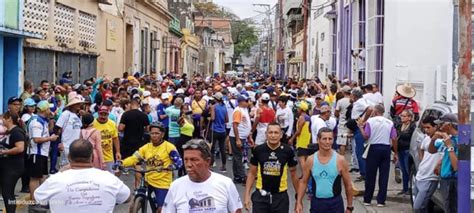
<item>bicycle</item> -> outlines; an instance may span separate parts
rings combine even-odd
[[[145,174],[151,172],[166,172],[164,171],[172,172],[177,169],[173,165],[167,168],[159,168],[151,170],[138,170],[134,168],[127,168],[120,166],[122,165],[115,164],[113,168],[115,170],[119,170],[125,174],[127,174],[130,172],[137,173],[141,174],[139,186],[134,190],[134,196],[132,204],[131,203],[130,213],[137,213],[141,212],[143,213],[147,213],[147,201],[149,202],[152,212],[156,212],[157,208],[155,204],[155,198],[153,194],[149,189],[148,184],[145,179]]]

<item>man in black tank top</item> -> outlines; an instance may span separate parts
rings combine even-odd
[[[337,213],[352,212],[354,209],[352,203],[353,199],[352,190],[352,185],[347,162],[344,157],[338,154],[332,148],[333,141],[334,137],[333,132],[330,128],[324,127],[319,130],[317,137],[319,146],[319,151],[308,157],[308,158],[303,169],[303,177],[299,183],[297,194],[296,213],[303,213],[303,200],[310,178],[312,179],[312,192],[310,213],[323,213],[328,212]],[[344,211],[344,202],[341,193],[341,178],[343,182],[347,199],[347,207]],[[316,167],[312,165],[317,165]]]

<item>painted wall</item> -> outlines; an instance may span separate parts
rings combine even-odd
[[[23,53],[22,48],[22,38],[10,37],[4,37],[4,41],[3,50],[4,53],[3,58],[3,99],[3,110],[7,110],[7,102],[8,98],[14,96],[18,96],[21,90],[20,75],[22,68],[22,57]]]
[[[326,69],[330,72],[331,56],[330,41],[331,37],[330,30],[330,20],[324,16],[328,12],[332,9],[329,6],[327,7],[321,8],[321,11],[316,10],[312,10],[311,13],[310,22],[309,26],[310,30],[308,44],[309,48],[308,65],[308,71],[307,78],[313,78],[317,74],[320,79],[325,79],[325,76],[327,76]],[[311,3],[314,5],[322,5],[327,1],[323,0],[316,0]],[[322,63],[323,65],[323,70],[319,69],[319,73],[316,72]],[[319,63],[316,63],[316,59],[317,55],[319,58]]]
[[[385,26],[384,67],[383,78],[384,84],[383,88],[385,103],[389,103],[394,94],[396,85],[402,82],[410,82],[416,87],[417,93],[416,99],[419,101],[422,107],[435,101],[435,91],[441,86],[435,83],[436,69],[442,67],[443,76],[450,72],[452,50],[453,12],[452,0],[442,0],[430,1],[429,4],[425,1],[411,1],[385,0]]]

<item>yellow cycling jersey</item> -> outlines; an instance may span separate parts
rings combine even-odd
[[[143,146],[131,156],[127,158],[123,161],[123,166],[128,167],[136,165],[138,162],[143,161],[145,162],[147,170],[151,170],[159,168],[167,168],[173,164],[172,153],[177,153],[176,147],[171,143],[165,140],[163,143],[155,147],[151,142],[146,144]],[[165,189],[169,189],[170,185],[172,181],[172,172],[168,171],[158,172],[154,171],[145,174],[145,179],[149,185],[156,188]]]

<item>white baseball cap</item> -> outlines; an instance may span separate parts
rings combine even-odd
[[[262,100],[266,101],[270,100],[270,95],[267,93],[263,93],[261,97]]]

